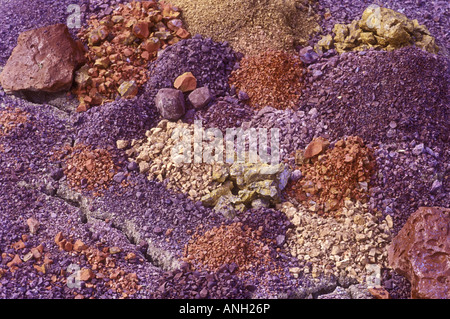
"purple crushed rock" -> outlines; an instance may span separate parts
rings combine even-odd
[[[193,202],[183,194],[176,194],[168,190],[160,183],[148,180],[145,175],[130,171],[126,180],[131,186],[124,187],[114,182],[102,197],[95,198],[89,206],[88,216],[104,219],[108,218],[132,239],[137,242],[149,240],[153,242],[154,250],[163,250],[176,257],[180,257],[184,246],[190,238],[190,232],[194,232],[201,223],[205,227],[212,227],[223,221],[224,217],[198,203]],[[163,268],[170,269],[172,260],[164,258],[159,262],[155,260],[156,264],[164,264]],[[166,235],[167,229],[172,229],[171,235]]]
[[[271,137],[271,129],[278,129],[280,138],[279,142],[280,154],[280,160],[285,160],[292,164],[294,159],[296,150],[303,149],[310,143],[313,138],[318,136],[329,137],[326,123],[317,119],[317,109],[312,109],[308,112],[292,110],[293,109],[279,110],[269,107],[265,107],[257,112],[250,120],[249,127],[254,128],[264,128],[268,129],[267,133],[269,140]]]
[[[439,149],[427,143],[423,144],[414,140],[410,142],[401,142],[378,145],[375,151],[375,156],[377,168],[377,172],[371,183],[369,206],[370,210],[377,210],[382,212],[383,216],[390,215],[393,220],[393,235],[397,234],[406,222],[409,216],[422,206],[431,206],[450,207],[450,188],[448,176],[450,165],[442,158],[448,158],[448,149]],[[410,298],[410,284],[404,277],[397,274],[393,270],[387,269],[382,271],[382,284],[393,299],[401,299]]]
[[[150,78],[145,86],[150,92],[150,96],[155,96],[158,90],[162,88],[171,88],[176,78],[180,75],[186,72],[191,72],[197,78],[197,87],[207,86],[210,90],[213,96],[221,96],[230,90],[228,78],[235,65],[236,57],[233,51],[226,42],[222,43],[217,43],[208,38],[203,38],[199,35],[196,35],[192,38],[180,41],[160,52],[157,60],[152,63],[150,67]]]
[[[203,126],[225,128],[249,122],[251,127],[280,128],[282,158],[287,160],[294,150],[303,148],[318,135],[335,140],[351,134],[359,135],[376,147],[378,175],[374,177],[369,206],[393,217],[395,234],[401,228],[408,216],[420,206],[449,206],[448,101],[448,60],[411,48],[390,52],[347,53],[338,57],[329,52],[309,66],[308,83],[304,89],[298,110],[277,111],[266,108],[254,114],[236,102],[236,96],[228,85],[228,75],[236,65],[236,58],[228,46],[197,36],[168,48],[151,67],[154,75],[136,98],[109,103],[82,114],[69,115],[45,104],[37,105],[6,96],[0,87],[0,110],[6,106],[18,107],[30,113],[30,121],[15,128],[11,134],[0,138],[6,149],[0,153],[0,252],[7,253],[0,260],[0,269],[7,270],[0,279],[0,298],[73,298],[76,291],[61,282],[52,283],[52,275],[57,276],[72,263],[87,266],[87,260],[58,250],[53,237],[60,231],[93,247],[99,244],[121,247],[123,254],[133,252],[138,256],[136,264],[120,258],[117,262],[121,269],[136,273],[143,289],[130,298],[261,298],[284,297],[308,298],[331,292],[339,285],[347,287],[348,283],[321,277],[318,283],[305,276],[294,280],[288,272],[289,267],[309,267],[308,263],[299,265],[282,247],[285,231],[289,226],[284,215],[273,209],[250,210],[236,219],[254,228],[264,226],[263,237],[273,243],[271,247],[283,272],[277,275],[270,274],[264,270],[239,279],[226,266],[218,272],[193,272],[183,265],[179,268],[174,260],[181,256],[184,245],[199,225],[207,230],[228,221],[210,209],[189,200],[184,195],[168,192],[161,184],[149,181],[121,158],[122,171],[129,186],[123,187],[114,181],[104,196],[94,199],[68,190],[65,179],[60,173],[60,164],[48,160],[54,149],[77,140],[100,146],[114,147],[117,139],[141,138],[146,130],[154,126],[159,116],[154,106],[154,96],[160,87],[172,87],[174,79],[183,72],[192,71],[199,81],[199,86],[208,85],[217,96],[209,108],[191,113],[194,119],[204,119]],[[81,4],[82,24],[90,13],[109,14],[108,5],[126,1],[29,1],[25,7],[17,5],[17,1],[4,0],[0,5],[0,66],[5,63],[15,45],[18,33],[37,27],[66,21],[68,4]],[[448,4],[444,1],[402,1],[386,0],[386,7],[399,11],[427,26],[443,49],[442,54],[448,53]],[[25,220],[30,217],[38,219],[41,224],[37,233],[30,237],[19,254],[22,258],[32,247],[43,243],[54,262],[45,275],[35,271],[32,259],[24,263],[12,274],[6,265],[17,252],[10,246],[28,232]],[[331,18],[321,22],[326,35],[335,23],[348,23],[358,18],[370,2],[334,1],[325,0],[318,3],[322,16],[326,8],[331,8]],[[391,270],[383,270],[382,284],[394,298],[408,298],[410,289],[408,281]],[[85,297],[116,298],[121,296],[98,281],[96,290],[83,286],[80,291]]]
[[[64,113],[45,105],[35,105],[19,99],[11,98],[7,96],[0,99],[1,103],[0,110],[5,107],[13,107],[18,108],[29,113],[28,121],[22,125],[18,125],[11,133],[2,137],[0,144],[7,145],[4,150],[0,155],[0,160],[15,165],[12,167],[14,170],[13,175],[17,179],[24,178],[37,180],[42,173],[49,173],[52,169],[50,162],[50,158],[54,151],[55,151],[67,143],[71,143],[73,133],[70,125],[64,117]]]
[[[131,172],[126,179],[130,186],[124,187],[117,183],[113,183],[104,195],[82,205],[88,218],[108,220],[112,226],[122,232],[145,253],[146,259],[167,273],[159,280],[158,289],[152,297],[163,298],[176,298],[184,296],[191,298],[199,298],[205,294],[204,287],[208,283],[197,277],[215,276],[215,284],[221,289],[208,287],[208,298],[246,298],[249,294],[263,298],[280,296],[293,295],[301,283],[290,276],[288,268],[298,266],[298,261],[290,256],[283,248],[285,233],[289,224],[286,217],[281,212],[273,210],[254,210],[237,217],[236,220],[255,228],[263,226],[264,230],[263,237],[272,243],[274,264],[270,267],[258,269],[258,277],[250,273],[242,277],[243,287],[239,286],[226,275],[205,272],[201,275],[192,274],[186,269],[180,269],[180,261],[184,247],[197,229],[201,232],[231,221],[212,210],[192,201],[182,194],[173,194],[160,184],[148,180],[144,175]],[[268,270],[278,267],[281,272],[275,276]],[[175,283],[171,280],[177,273],[179,281]]]
[[[81,239],[86,245],[96,248],[101,241],[104,246],[118,246],[126,253],[133,252],[145,261],[140,265],[127,262],[122,258],[116,257],[116,265],[128,273],[139,272],[138,277],[146,283],[155,282],[161,271],[147,263],[135,246],[130,244],[122,234],[110,229],[108,225],[100,221],[84,224],[80,218],[82,214],[79,209],[55,197],[49,197],[29,185],[16,185],[10,181],[9,176],[3,174],[0,178],[2,210],[0,216],[0,252],[10,254],[18,254],[22,259],[33,248],[42,244],[44,248],[43,254],[47,254],[53,262],[48,267],[45,274],[37,271],[33,266],[41,264],[32,258],[18,266],[18,269],[13,272],[5,265],[12,259],[9,255],[1,260],[0,268],[6,270],[0,280],[0,298],[22,298],[26,299],[49,298],[55,299],[64,298],[74,298],[75,294],[83,294],[86,298],[91,296],[94,291],[82,283],[80,288],[69,288],[65,281],[70,274],[61,275],[61,271],[66,271],[70,264],[77,264],[80,268],[91,267],[81,255],[73,255],[65,251],[60,251],[54,241],[56,234],[61,231],[66,239],[71,235],[75,239]],[[95,298],[118,298],[122,294],[107,291],[110,289],[100,280],[96,280]],[[31,235],[25,221],[31,217],[37,219],[40,224],[36,233]],[[11,248],[11,244],[20,240],[27,233],[28,239],[25,243],[25,248],[18,250]],[[95,237],[97,229],[106,231],[101,238]],[[51,279],[57,278],[56,283]]]
[[[315,107],[318,111],[318,118],[327,124],[331,139],[337,139],[346,135],[357,135],[370,142],[415,140],[423,142],[431,142],[442,149],[448,141],[448,120],[450,113],[448,101],[449,83],[449,61],[443,57],[434,55],[412,47],[408,47],[390,52],[372,50],[360,53],[347,53],[330,58],[326,63],[314,64],[311,68],[321,70],[322,76],[314,78],[314,72],[309,72],[308,78],[309,84],[303,92],[299,109],[308,110]]]

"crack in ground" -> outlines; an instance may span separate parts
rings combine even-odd
[[[71,206],[80,210],[80,220],[83,224],[87,224],[91,220],[100,220],[104,222],[107,219],[111,219],[111,227],[112,227],[120,232],[126,237],[130,244],[134,245],[143,255],[147,262],[148,262],[155,267],[165,271],[170,271],[179,267],[179,260],[171,253],[166,250],[157,247],[152,243],[151,239],[147,239],[148,248],[146,251],[142,251],[139,247],[141,240],[141,234],[136,230],[136,226],[132,221],[124,220],[122,224],[115,216],[110,214],[107,212],[99,213],[98,211],[94,212],[89,209],[90,203],[91,203],[90,199],[77,192],[70,190],[67,185],[60,185],[55,192],[49,189],[46,183],[44,187],[37,182],[33,183],[28,183],[24,181],[20,181],[16,184],[20,187],[34,189],[47,196],[59,199]]]

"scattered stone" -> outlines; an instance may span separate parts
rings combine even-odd
[[[117,148],[120,149],[125,149],[129,147],[129,141],[125,140],[117,140],[116,143]]]
[[[73,246],[73,249],[78,252],[80,252],[88,248],[87,245],[86,245],[79,239],[77,240],[76,240]]]
[[[23,263],[19,255],[17,253],[12,260],[10,262],[6,263],[6,266],[10,268],[12,268],[16,266],[21,265]]]
[[[87,268],[82,268],[80,271],[80,276],[79,278],[80,280],[85,282],[90,281],[90,280],[95,278],[95,275],[91,269]]]
[[[124,81],[117,89],[122,98],[132,98],[136,96],[138,92],[138,87],[135,82],[136,81]]]
[[[304,159],[309,159],[320,154],[321,154],[327,150],[330,144],[328,140],[321,137],[320,137],[313,139],[313,140],[306,148],[303,155]]]
[[[369,287],[368,290],[376,299],[390,299],[390,296],[388,292],[384,288],[380,286],[381,287]]]

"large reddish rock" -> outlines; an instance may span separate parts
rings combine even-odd
[[[407,221],[390,245],[388,253],[389,265],[398,273],[405,276],[411,282],[411,298],[418,298],[441,299],[450,299],[450,209],[437,207],[421,207],[409,217]]]
[[[74,76],[74,71],[81,66],[85,62],[84,49],[81,42],[75,41],[71,36],[65,24],[57,24],[36,29],[24,32],[19,35],[17,45],[13,50],[0,76],[0,83],[6,92],[25,91],[35,91],[56,92],[70,89]]]

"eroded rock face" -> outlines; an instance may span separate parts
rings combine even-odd
[[[421,207],[414,213],[409,218],[401,230],[393,240],[388,252],[389,264],[396,272],[405,276],[411,283],[411,298],[450,299],[450,209],[438,207]]]
[[[84,63],[85,59],[83,46],[72,38],[65,24],[57,24],[24,32],[19,35],[17,44],[7,62],[3,71],[0,75],[0,83],[6,92],[25,91],[36,91],[55,92],[67,90],[72,86],[74,71]]]

